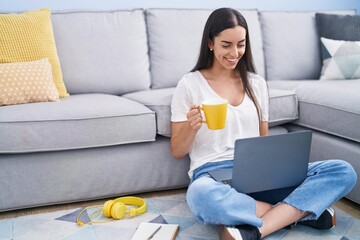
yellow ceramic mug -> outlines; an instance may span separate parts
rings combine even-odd
[[[217,98],[213,98],[215,99],[208,99],[202,102],[202,107],[200,108],[204,111],[205,119],[204,123],[206,123],[207,124],[209,129],[216,130],[225,128],[226,122],[227,109],[228,101],[225,99]]]

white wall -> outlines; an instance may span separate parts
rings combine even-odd
[[[118,9],[141,8],[205,8],[212,9],[222,7],[231,7],[241,9],[252,9],[256,8],[260,10],[296,10],[300,11],[315,10],[348,9],[357,9],[357,14],[360,14],[360,0],[0,0],[0,11],[20,11],[48,7],[54,10],[77,9]]]

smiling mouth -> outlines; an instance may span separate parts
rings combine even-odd
[[[235,64],[238,60],[237,58],[232,59],[226,58],[227,62],[231,64]]]

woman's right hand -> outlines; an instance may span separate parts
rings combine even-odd
[[[187,114],[188,124],[189,125],[191,129],[198,131],[201,128],[203,120],[202,118],[200,106],[198,105],[192,105],[191,108]]]
[[[201,113],[200,106],[196,105],[192,105],[189,111],[186,116],[187,116],[187,121],[181,122],[172,122],[172,129],[170,145],[172,154],[174,157],[179,159],[183,157],[188,154],[194,142],[196,134],[202,125],[202,117]]]

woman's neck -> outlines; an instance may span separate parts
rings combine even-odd
[[[238,79],[240,78],[240,75],[238,71],[236,70],[218,69],[214,68],[211,68],[207,69],[201,70],[201,72],[204,76],[207,79],[211,81],[212,80],[228,81]]]

